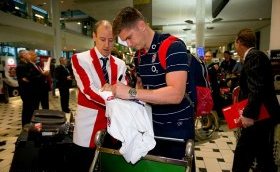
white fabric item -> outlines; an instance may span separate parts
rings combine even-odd
[[[154,137],[152,122],[152,114],[151,107],[143,102],[118,99],[112,99],[112,96],[106,91],[103,96],[101,92],[100,95],[106,100],[106,116],[108,119],[107,130],[110,135],[118,140],[122,141],[122,146],[119,151],[124,157],[126,161],[135,164],[140,158],[145,156],[149,151],[155,147],[156,143]]]
[[[106,102],[111,99],[109,98],[112,98],[113,100],[114,97],[111,91],[103,91],[99,90],[98,94],[104,99],[106,105]]]

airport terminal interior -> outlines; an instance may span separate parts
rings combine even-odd
[[[257,40],[256,48],[264,52],[271,60],[274,74],[273,78],[278,100],[280,103],[280,37],[279,33],[280,27],[280,0],[171,0],[63,0],[0,0],[0,111],[0,172],[9,172],[15,151],[15,145],[22,130],[21,123],[22,101],[19,95],[17,79],[15,75],[15,70],[19,60],[19,50],[35,50],[39,62],[44,63],[49,59],[54,59],[55,66],[59,64],[59,57],[64,57],[70,61],[73,54],[91,49],[94,45],[92,38],[92,28],[98,20],[105,19],[112,21],[119,10],[127,6],[132,6],[138,9],[145,17],[153,30],[160,33],[169,33],[183,40],[188,50],[194,55],[203,58],[205,52],[209,51],[213,52],[213,62],[220,63],[224,60],[224,52],[229,51],[233,59],[239,62],[240,58],[235,50],[234,44],[237,32],[245,27],[254,29]],[[203,128],[205,121],[201,118],[197,118],[201,125],[197,130],[194,150],[196,172],[231,172],[234,154],[238,135],[238,131],[234,129],[229,129],[225,119],[216,119],[217,115],[214,111],[214,117],[210,117],[211,127]],[[117,37],[112,54],[124,60],[129,70],[133,69],[133,58],[135,50],[127,46],[128,45]],[[224,83],[226,88],[220,90],[220,95],[224,102],[223,107],[233,104],[233,79],[229,82]],[[59,90],[55,88],[54,93],[49,91],[49,109],[61,111]],[[70,92],[70,105],[71,113],[75,115],[77,108],[77,94],[78,90],[74,82]]]
[[[229,131],[225,123],[220,128],[213,136],[210,140],[201,141],[197,141],[195,147],[196,164],[196,168],[198,172],[227,172],[231,171],[234,150],[236,145],[235,137],[233,131]],[[1,172],[7,172],[9,171],[15,148],[15,143],[21,131],[21,99],[18,97],[12,97],[8,104],[0,103],[0,110],[1,114],[0,123],[1,121],[0,128],[0,166]],[[54,97],[50,94],[50,109],[60,110],[59,97]],[[71,92],[70,107],[74,112],[76,108],[76,95],[76,89],[72,89]],[[57,91],[57,96],[59,96]]]

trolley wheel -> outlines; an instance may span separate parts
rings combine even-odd
[[[195,118],[195,135],[198,140],[203,140],[210,139],[215,133],[219,128],[219,122],[217,114],[213,111],[212,112],[206,115],[200,116]]]
[[[13,88],[12,91],[11,95],[15,97],[18,96],[19,96],[19,90],[17,88]]]

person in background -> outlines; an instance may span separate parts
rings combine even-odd
[[[239,31],[236,38],[235,43],[236,50],[239,56],[244,59],[244,64],[240,76],[240,89],[239,100],[248,99],[248,103],[245,107],[239,120],[243,126],[241,132],[240,138],[238,140],[235,151],[232,170],[234,172],[248,172],[253,163],[254,159],[256,159],[257,165],[257,171],[266,172],[276,172],[277,168],[273,160],[273,146],[272,142],[274,126],[280,122],[280,109],[276,96],[275,90],[273,86],[272,69],[269,59],[264,53],[254,48],[256,43],[256,39],[254,31],[246,28]],[[257,121],[260,111],[261,105],[264,105],[270,116],[270,118],[265,120]]]
[[[140,59],[137,69],[137,75],[138,75],[136,88],[133,88],[120,83],[113,85],[113,95],[122,99],[137,99],[151,104],[152,108],[153,122],[154,132],[156,136],[168,137],[188,140],[189,139],[194,139],[194,110],[189,101],[185,96],[187,91],[186,86],[188,82],[188,77],[189,67],[187,64],[189,56],[188,58],[186,47],[182,41],[176,41],[170,46],[166,56],[166,70],[161,67],[157,53],[159,47],[162,41],[169,37],[169,34],[159,34],[152,30],[145,20],[144,16],[136,9],[132,7],[125,7],[118,13],[113,22],[114,35],[119,36],[122,41],[126,41],[128,46],[146,53],[140,54],[139,60]],[[154,154],[158,154],[169,157],[181,159],[184,155],[185,151],[185,144],[177,145],[176,142],[161,142],[158,139],[156,148],[152,150]]]
[[[56,59],[54,58],[51,59],[50,68],[50,74],[52,81],[52,83],[51,87],[52,95],[53,97],[57,97],[55,92],[56,86],[55,70],[56,66]]]
[[[70,88],[76,87],[77,86],[76,83],[73,72],[71,59],[67,59],[67,66],[66,67],[69,71],[70,75],[72,78],[72,83],[70,84]]]
[[[33,114],[34,108],[33,102],[35,94],[32,94],[32,89],[31,84],[28,78],[28,72],[29,54],[28,50],[20,50],[19,53],[19,63],[16,68],[16,74],[19,86],[19,93],[22,100],[22,118],[21,116],[22,122],[22,126],[23,128],[26,124],[30,123]]]
[[[75,157],[75,167],[76,171],[88,171],[94,155],[95,147],[94,141],[95,135],[98,130],[105,129],[107,125],[107,119],[105,116],[105,100],[99,95],[101,88],[110,88],[112,84],[120,83],[127,84],[125,79],[126,67],[125,62],[111,55],[112,47],[113,49],[114,40],[111,23],[106,20],[101,20],[96,23],[93,32],[93,39],[95,43],[95,47],[87,51],[75,54],[71,57],[73,72],[77,83],[78,91],[78,104],[75,119],[75,125],[73,139],[75,145],[75,149],[72,156]]]
[[[28,79],[31,83],[32,87],[32,91],[34,95],[36,95],[33,102],[34,102],[34,110],[39,109],[41,102],[42,109],[49,109],[49,91],[50,87],[49,86],[48,79],[49,71],[45,71],[36,63],[38,59],[37,54],[36,55],[35,51],[29,51],[29,56]]]
[[[215,109],[217,113],[219,117],[219,118],[223,118],[222,109],[223,104],[222,99],[220,95],[220,86],[218,80],[219,75],[220,71],[219,66],[218,64],[213,62],[212,59],[213,59],[213,55],[211,51],[206,51],[204,58],[205,63],[208,71],[209,76],[209,80],[212,91],[212,96],[214,103],[214,111]]]
[[[222,61],[220,66],[221,72],[223,72],[227,74],[231,74],[234,66],[235,66],[236,62],[236,60],[232,59],[231,55],[229,51],[224,51],[224,60]]]
[[[57,84],[57,88],[59,89],[60,98],[60,102],[62,111],[66,113],[70,113],[69,103],[69,99],[70,95],[69,90],[71,86],[72,82],[72,77],[67,67],[67,59],[64,57],[60,57],[59,62],[61,63],[55,69],[55,76]]]
[[[243,67],[244,61],[244,59],[240,58],[239,59],[236,63],[232,70],[231,81],[231,90],[232,90],[238,86],[239,86],[239,79],[241,71]]]
[[[232,73],[238,76],[239,76],[243,67],[244,59],[242,58],[240,58],[239,61],[238,60],[232,70]]]

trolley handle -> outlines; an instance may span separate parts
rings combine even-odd
[[[170,141],[174,141],[183,143],[186,141],[183,139],[176,138],[166,137],[158,136],[154,136],[155,139],[163,140]]]
[[[100,150],[99,150],[104,140],[106,134],[106,130],[105,129],[103,130],[96,131],[98,132],[96,133],[94,141],[96,146],[95,154],[89,170],[89,172],[93,172],[96,165]]]

